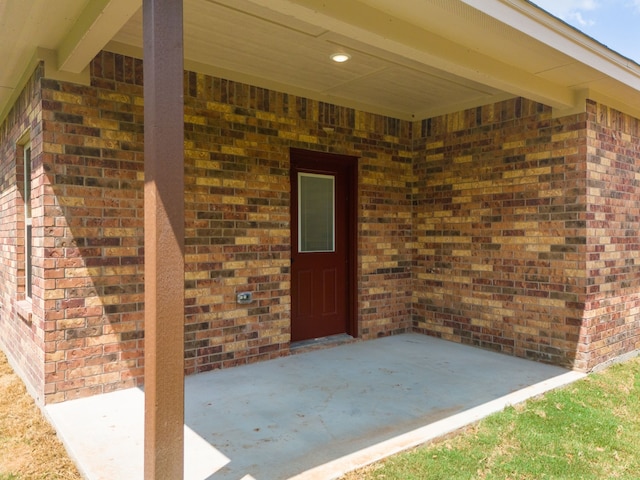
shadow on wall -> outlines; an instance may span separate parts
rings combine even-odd
[[[629,216],[639,213],[636,199],[640,191],[633,183],[639,167],[634,159],[640,143],[639,121],[589,101],[587,113],[552,119],[551,109],[531,101],[518,99],[425,121],[422,125],[421,156],[415,164],[417,190],[414,203],[414,230],[418,240],[414,290],[416,298],[414,324],[418,331],[523,357],[585,370],[640,347],[640,265],[636,260],[640,247],[636,237],[629,235]],[[613,135],[611,128],[626,128],[625,135]],[[611,114],[616,127],[604,120]]]
[[[45,282],[55,282],[55,293],[44,315],[56,318],[55,335],[45,348],[57,354],[48,369],[49,403],[139,385],[143,377],[144,296],[143,223],[143,106],[125,92],[109,97],[96,88],[43,80],[44,132],[54,137],[51,147],[63,151],[48,154],[44,166],[51,201],[45,202],[45,236],[48,243],[44,250],[44,257],[50,267],[45,271]]]

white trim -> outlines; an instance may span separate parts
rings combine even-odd
[[[39,63],[44,62],[45,69],[44,76],[46,78],[84,85],[90,85],[90,68],[88,66],[78,73],[71,73],[62,71],[57,68],[57,53],[53,50],[38,47],[34,49],[31,59],[26,63],[22,74],[13,87],[8,89],[12,92],[6,100],[0,94],[0,124],[4,121],[7,116],[30,79],[34,73]]]
[[[606,74],[606,75],[638,90],[640,89],[640,65],[618,53],[528,1],[516,0],[460,0],[468,5],[518,30],[560,52],[570,56],[580,62]]]

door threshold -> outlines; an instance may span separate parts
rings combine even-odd
[[[295,354],[320,349],[333,347],[349,343],[353,343],[357,339],[345,333],[343,334],[338,334],[325,337],[310,339],[290,343],[290,353]]]

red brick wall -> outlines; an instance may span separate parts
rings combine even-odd
[[[367,338],[410,330],[411,286],[411,239],[412,124],[194,73],[185,73],[185,223],[186,228],[185,271],[185,366],[187,373],[240,364],[288,354],[290,325],[290,232],[289,151],[290,147],[359,156],[358,326],[360,337]],[[104,52],[92,64],[92,85],[88,87],[47,80],[43,84],[44,167],[47,174],[44,184],[46,235],[45,259],[47,347],[47,401],[53,402],[140,384],[143,371],[143,155],[142,81],[140,61]],[[245,307],[236,304],[236,292],[253,291],[256,302]]]
[[[289,151],[292,147],[360,157],[359,167],[358,248],[358,327],[361,338],[371,338],[409,329],[411,250],[405,245],[411,234],[409,185],[411,181],[411,124],[289,95],[189,72],[185,77],[185,129],[187,186],[186,211],[186,350],[188,372],[240,364],[287,354],[290,336],[290,204]],[[249,306],[240,306],[235,303],[236,292],[252,291],[256,302]]]
[[[187,71],[185,75],[185,279],[185,332],[185,367],[187,374],[289,354],[290,330],[290,211],[289,150],[295,148],[358,156],[357,324],[359,336],[364,339],[413,330],[524,357],[585,369],[640,346],[636,221],[638,217],[638,121],[590,101],[587,113],[555,119],[550,109],[534,102],[518,99],[414,123],[401,121]],[[104,52],[93,61],[91,87],[42,79],[40,68],[0,130],[3,191],[0,260],[2,264],[0,331],[3,345],[35,391],[49,403],[137,385],[143,381],[144,318],[143,237],[143,94],[141,61]],[[33,319],[30,324],[17,315],[22,260],[18,233],[22,226],[15,143],[30,127],[34,156],[34,270]],[[236,292],[253,291],[254,304],[236,305]]]
[[[588,124],[587,183],[587,264],[588,288],[581,347],[589,353],[589,368],[640,347],[640,121],[604,105],[589,101],[587,105]]]
[[[523,357],[581,368],[587,367],[585,355],[577,351],[586,285],[585,188],[586,121],[584,114],[553,120],[550,108],[522,99],[516,99],[423,121],[421,138],[416,140],[414,231],[415,235],[413,324],[416,330],[451,340],[480,346]]]
[[[39,181],[43,173],[41,161],[42,155],[40,80],[44,70],[43,66],[38,66],[4,121],[0,126],[0,229],[0,346],[7,354],[12,364],[21,374],[30,392],[39,400],[43,399],[44,359],[44,325],[42,319],[42,263],[34,262],[34,281],[31,305],[25,301],[25,266],[23,177],[23,143],[27,142],[31,147],[34,198],[32,206],[35,215],[41,210]],[[41,234],[41,224],[33,220],[34,237]],[[41,249],[42,242],[37,237],[34,241],[34,250]]]
[[[47,365],[46,390],[48,403],[138,385],[143,376],[143,302],[144,298],[143,257],[143,118],[141,61],[111,57],[111,63],[93,62],[92,67],[92,86],[83,86],[43,79],[43,123],[46,179],[44,196],[45,246],[43,254],[46,263],[45,280],[48,288],[45,303]]]

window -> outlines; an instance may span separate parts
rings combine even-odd
[[[25,298],[30,299],[32,295],[32,226],[31,203],[31,149],[29,145],[23,146],[23,188],[24,212],[24,264],[25,278],[24,282],[25,292]]]
[[[22,136],[16,146],[15,168],[16,180],[16,205],[18,209],[15,213],[16,230],[14,231],[16,236],[16,249],[17,263],[16,282],[17,294],[14,304],[18,317],[29,324],[32,322],[32,281],[33,277],[32,256],[32,205],[31,201],[32,191],[31,179],[32,155],[29,131]]]
[[[334,176],[306,173],[298,173],[298,205],[299,252],[303,253],[312,252],[335,252],[335,239],[334,235],[335,227]]]

